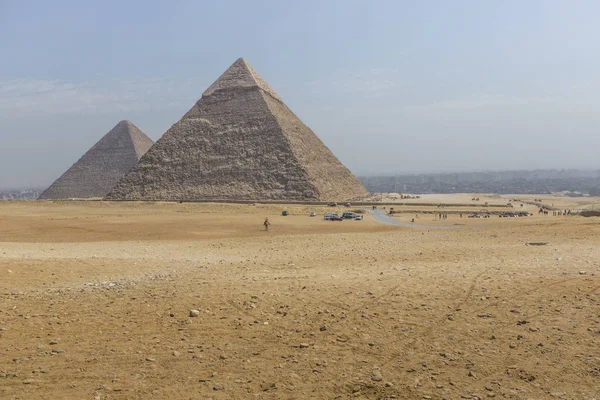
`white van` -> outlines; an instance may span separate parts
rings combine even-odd
[[[334,212],[324,213],[324,220],[341,220],[341,219],[337,213]]]

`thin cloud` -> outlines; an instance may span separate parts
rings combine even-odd
[[[422,105],[414,105],[403,107],[403,110],[409,112],[425,112],[449,110],[473,110],[482,108],[497,107],[516,106],[520,107],[525,106],[551,106],[559,104],[556,98],[552,97],[519,97],[499,95],[474,95],[472,96],[435,102]]]
[[[323,96],[331,93],[360,95],[365,98],[375,98],[384,97],[389,93],[405,85],[404,80],[400,75],[398,69],[384,68],[372,68],[366,71],[354,74],[349,74],[338,79],[328,80],[315,80],[304,83],[304,88],[309,92],[311,96]]]
[[[194,79],[181,79],[156,77],[152,78],[125,80],[121,79],[115,79],[96,82],[72,82],[57,80],[16,79],[0,81],[0,116],[5,118],[42,116],[68,114],[122,112],[144,111],[168,107],[185,107],[198,98],[204,86]]]

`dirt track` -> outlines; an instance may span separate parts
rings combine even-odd
[[[410,229],[377,224],[368,215],[364,221],[328,222],[308,217],[309,207],[290,206],[291,217],[278,216],[283,207],[215,204],[57,203],[0,203],[0,399],[133,399],[360,398],[438,399],[479,398],[538,399],[600,399],[600,218],[569,218],[489,219],[490,229],[458,230]],[[271,232],[262,232],[260,224],[266,215],[273,223]],[[447,224],[482,224],[452,216]],[[189,317],[190,308],[200,310],[199,317]],[[543,246],[526,246],[527,242],[548,242]]]

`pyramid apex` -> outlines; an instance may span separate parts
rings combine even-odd
[[[135,127],[135,126],[131,121],[127,120],[120,120],[116,126],[124,127],[129,128]]]
[[[203,93],[203,97],[208,96],[220,91],[257,87],[276,99],[281,101],[280,97],[252,67],[243,57],[240,57]]]

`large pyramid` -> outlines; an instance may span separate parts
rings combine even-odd
[[[368,193],[352,173],[344,167],[316,135],[293,114],[276,93],[243,58],[236,60],[203,94],[200,100],[175,124],[163,136],[106,197],[111,200],[328,200],[348,200]]]
[[[46,190],[40,195],[38,199],[59,199],[104,197],[117,183],[139,160],[153,144],[153,141],[149,138],[139,129],[129,121],[121,121],[88,151],[72,166]]]

